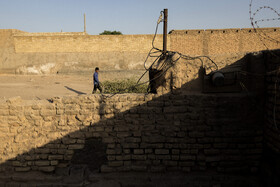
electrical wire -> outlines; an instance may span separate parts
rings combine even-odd
[[[150,86],[152,81],[156,80],[165,75],[165,74],[170,68],[174,66],[176,62],[178,62],[182,57],[182,59],[194,61],[195,60],[200,60],[202,66],[204,67],[204,63],[203,58],[204,58],[208,59],[211,63],[215,65],[217,71],[218,69],[218,65],[208,56],[191,56],[185,55],[175,51],[167,51],[165,55],[163,52],[164,51],[160,49],[156,47],[155,47],[154,43],[157,35],[158,29],[159,24],[163,21],[162,16],[163,18],[163,11],[161,11],[156,26],[155,32],[152,41],[152,47],[148,53],[148,54],[144,62],[144,65],[145,71],[140,77],[135,85],[131,86],[128,88],[117,91],[119,92],[114,93],[109,96],[105,96],[102,92],[101,94],[103,98],[108,98],[113,96],[126,90],[132,88],[149,83],[148,85],[147,92],[149,92]],[[157,61],[158,63],[160,59],[162,59],[160,67],[156,68],[157,72],[162,72],[157,76],[149,80],[144,82],[140,82],[147,72],[148,72],[153,69],[154,66]],[[155,59],[147,69],[146,64],[149,58],[152,58],[150,57],[155,58]],[[172,60],[172,56],[175,54],[179,54],[178,58],[174,60]],[[153,54],[158,54],[156,53],[160,53],[159,55],[155,55]]]

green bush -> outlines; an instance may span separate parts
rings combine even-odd
[[[122,32],[118,31],[112,31],[104,30],[103,32],[98,35],[122,35]]]
[[[106,81],[101,84],[103,85],[101,85],[104,91],[103,93],[107,93],[111,94],[116,93],[146,93],[147,91],[148,84],[138,85],[140,86],[134,86],[136,85],[136,81],[134,80],[128,79],[130,80],[114,81]]]

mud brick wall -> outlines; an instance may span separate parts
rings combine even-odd
[[[170,39],[171,46],[171,50],[175,50],[184,54],[195,55],[219,55],[224,56],[227,54],[231,54],[251,52],[265,50],[264,43],[270,49],[277,49],[280,47],[279,43],[266,40],[263,36],[264,34],[268,35],[273,38],[278,38],[280,32],[279,28],[265,28],[257,29],[256,32],[251,28],[247,28],[241,29],[235,28],[237,29],[223,29],[191,30],[176,30],[172,31]],[[262,40],[259,40],[261,36]]]
[[[30,74],[35,73],[29,69],[37,69],[42,74],[55,74],[58,72],[62,73],[77,72],[81,71],[86,72],[95,68],[93,67],[100,66],[104,70],[143,70],[143,64],[149,51],[152,46],[153,35],[121,35],[117,36],[93,35],[88,35],[84,33],[29,33],[17,30],[9,30],[0,29],[0,73],[7,73]],[[274,38],[279,38],[280,28],[271,28],[257,29],[257,33],[252,29],[240,29],[236,29],[200,30],[176,30],[171,32],[168,36],[167,49],[171,51],[177,51],[183,54],[194,56],[204,55],[208,55],[213,58],[220,68],[226,63],[230,64],[236,61],[230,60],[238,55],[243,55],[248,52],[252,52],[269,49],[276,49],[280,47],[279,43],[269,41],[265,39],[261,40],[259,34],[268,36]],[[158,35],[155,40],[154,45],[158,48],[162,48],[162,35]],[[147,62],[152,63],[152,59]]]
[[[265,142],[268,147],[274,151],[280,154],[280,54],[279,50],[274,50],[276,51],[267,51],[266,54],[267,73],[266,78],[266,111],[265,116],[266,114],[265,133]]]
[[[93,95],[74,97],[55,98],[51,103],[45,102],[23,101],[19,98],[14,98],[0,104],[0,151],[1,171],[23,171],[37,170],[47,172],[52,172],[64,168],[68,168],[76,162],[75,157],[81,158],[77,161],[86,160],[83,164],[87,164],[89,168],[95,168],[102,172],[123,171],[158,171],[181,170],[185,171],[212,170],[220,172],[248,171],[257,172],[262,152],[262,142],[263,136],[261,115],[257,113],[246,94],[237,94],[207,95],[201,94],[177,95],[167,94],[162,96],[138,94],[124,94],[106,98],[99,95]],[[98,143],[88,144],[94,138]],[[101,145],[102,149],[94,150]]]
[[[266,86],[266,107],[265,114],[264,137],[264,153],[263,164],[262,168],[265,184],[265,186],[280,186],[280,181],[279,177],[280,173],[280,55],[279,51],[268,51],[266,55],[267,56],[266,61],[267,65]]]

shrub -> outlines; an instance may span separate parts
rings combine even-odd
[[[104,30],[103,32],[98,35],[122,35],[122,32],[118,31],[110,31]]]
[[[101,85],[104,91],[104,93],[111,93],[109,94],[118,93],[145,93],[147,92],[147,88],[148,84],[138,85],[140,86],[135,86],[137,81],[129,79],[127,80],[115,81],[106,81],[101,84],[103,85]]]

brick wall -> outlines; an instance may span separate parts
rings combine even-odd
[[[266,54],[269,55],[268,68],[268,72],[266,81],[267,85],[267,92],[266,113],[266,129],[265,131],[266,143],[271,149],[280,154],[280,100],[280,74],[279,70],[280,66],[280,59],[278,56],[274,56],[273,53],[271,54]]]
[[[23,101],[17,97],[0,104],[1,133],[0,137],[1,171],[7,171],[11,170],[20,171],[38,170],[48,172],[52,172],[60,168],[66,168],[74,162],[73,158],[77,152],[83,150],[91,138],[99,138],[105,147],[104,154],[105,158],[103,162],[99,163],[101,172],[124,171],[164,171],[174,170],[191,171],[212,170],[220,172],[249,171],[254,172],[258,171],[262,149],[262,119],[248,98],[247,94],[202,95],[204,94],[176,95],[167,94],[162,96],[138,94],[124,94],[105,99],[99,95],[57,98],[49,103]],[[80,159],[87,155],[79,155]],[[96,151],[92,151],[93,156]]]
[[[39,35],[25,36],[17,35],[14,36],[15,48],[16,53],[61,53],[59,52],[68,53],[83,53],[110,52],[131,52],[148,53],[151,48],[151,42],[153,38],[153,35],[67,35]],[[162,38],[160,34],[155,41],[155,45],[158,47],[162,47]]]
[[[278,38],[280,33],[280,28],[264,28],[262,29],[257,29],[257,33],[252,29],[228,29],[210,30],[212,29],[204,30],[176,30],[171,33],[170,41],[171,45],[171,50],[180,52],[184,54],[195,55],[222,55],[251,52],[269,49],[278,49],[280,46],[280,44],[270,40],[264,39],[265,37]]]
[[[0,72],[5,73],[29,73],[18,70],[22,67],[37,66],[53,63],[57,66],[50,73],[55,73],[62,69],[65,71],[85,71],[96,66],[100,66],[105,70],[114,70],[139,69],[143,70],[143,63],[148,53],[152,46],[151,44],[153,35],[132,35],[110,36],[99,36],[87,35],[84,33],[38,33],[14,32],[11,36],[5,35],[3,29],[0,33],[3,42],[5,39],[5,53],[0,54]],[[171,32],[168,36],[168,50],[177,51],[187,55],[209,55],[215,59],[218,58],[217,63],[220,67],[225,63],[232,63],[235,61],[228,61],[228,56],[232,57],[249,52],[263,50],[267,47],[270,49],[276,49],[280,47],[280,43],[273,42],[266,40],[261,41],[260,36],[251,29],[225,29],[221,30],[176,30]],[[279,38],[280,31],[279,28],[258,29],[259,34],[263,35],[263,33],[273,38]],[[155,41],[155,46],[162,49],[162,35],[158,35]],[[70,63],[75,64],[70,67],[66,65]]]
[[[280,56],[279,49],[278,51],[267,51],[266,54],[267,71],[266,82],[266,108],[265,115],[264,138],[264,153],[262,167],[262,173],[264,177],[265,186],[279,186],[280,184],[279,176],[280,174],[280,114]]]

